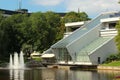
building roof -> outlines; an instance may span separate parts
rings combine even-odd
[[[102,22],[108,22],[119,21],[120,19],[120,17],[111,17],[113,18],[107,18],[99,20]]]
[[[38,56],[42,55],[38,52],[34,51],[35,52],[31,53],[31,56]]]
[[[40,57],[45,58],[52,58],[56,55],[52,54],[44,54]]]
[[[65,26],[67,27],[72,26],[76,27],[74,26],[80,26],[84,25],[84,21],[80,21],[82,22],[78,22],[66,23]]]
[[[65,13],[55,13],[61,16],[62,17],[63,17],[67,14]]]

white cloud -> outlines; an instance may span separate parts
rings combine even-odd
[[[119,10],[120,10],[120,4],[118,4],[118,0],[68,0],[66,4],[67,4],[67,11],[77,11],[78,9],[78,8],[82,11],[84,11],[89,15],[93,17],[102,12],[108,11]]]
[[[118,1],[120,0],[32,0],[32,3],[35,4],[45,6],[56,6],[62,3],[66,8],[66,12],[71,11],[78,11],[78,7],[80,11],[83,11],[87,13],[90,17],[94,17],[102,12],[109,11],[114,11],[112,10],[116,11],[114,10],[120,10],[120,4],[118,4]]]
[[[65,0],[32,0],[33,3],[38,5],[47,6],[54,6],[59,4],[63,1]]]

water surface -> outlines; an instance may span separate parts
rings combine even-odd
[[[32,68],[34,69],[20,70],[15,69],[17,70],[1,69],[0,70],[0,80],[113,80],[116,76],[120,76],[120,71],[107,71],[99,70],[101,71],[93,70],[95,71],[91,70],[93,71],[77,70],[69,70],[59,69],[55,69],[39,68]]]

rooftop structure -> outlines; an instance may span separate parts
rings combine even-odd
[[[115,28],[116,23],[120,20],[120,12],[105,12],[107,13],[102,13],[99,15],[94,19],[85,24],[82,24],[81,27],[80,27],[68,36],[62,39],[56,43],[51,46],[47,51],[44,51],[43,55],[46,54],[54,54],[55,56],[56,62],[57,64],[61,64],[84,65],[97,65],[105,61],[108,56],[114,53],[117,53],[117,49],[115,43],[114,38],[117,34],[117,32]],[[69,25],[76,26],[77,23],[70,23],[65,25],[67,26],[65,27],[71,26]]]

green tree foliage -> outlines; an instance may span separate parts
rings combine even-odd
[[[31,34],[32,32],[31,37],[29,43],[32,44],[33,49],[37,51],[39,50],[41,50],[39,51],[44,50],[44,46],[47,45],[47,40],[48,30],[45,15],[44,17],[43,13],[38,12],[40,13],[35,13],[30,16],[31,30]]]
[[[115,38],[116,44],[120,54],[120,21],[119,21],[116,26],[117,32],[118,32],[116,37]]]
[[[120,59],[120,54],[113,54],[109,56],[104,63],[109,63],[113,61],[119,61]]]
[[[8,57],[10,53],[19,52],[22,50],[29,55],[33,51],[37,51],[42,52],[47,49],[53,44],[62,38],[63,38],[63,36],[65,28],[64,22],[69,22],[78,21],[87,20],[89,19],[86,13],[82,12],[83,13],[79,13],[71,12],[66,15],[65,18],[61,18],[58,14],[48,11],[50,12],[42,13],[43,12],[32,13],[31,15],[25,14],[18,14],[7,17],[3,17],[0,13],[0,58]]]
[[[67,13],[64,18],[65,23],[69,22],[73,22],[82,21],[90,20],[91,19],[87,17],[89,16],[84,12],[77,13],[72,11],[72,12]]]
[[[3,20],[2,21],[0,27],[0,32],[2,32],[1,36],[2,35],[1,37],[0,35],[0,45],[1,43],[0,48],[0,54],[2,54],[2,56],[10,56],[7,54],[15,52],[20,52],[21,46],[24,40],[23,39],[23,32],[22,34],[21,30],[23,27],[24,26],[20,25],[24,23],[24,19],[26,18],[26,15],[20,14],[16,14],[18,15],[15,15],[8,17]]]
[[[29,19],[31,24],[31,28],[29,32],[33,33],[30,35],[29,36],[29,41],[27,43],[30,45],[32,45],[33,50],[39,51],[41,52],[47,49],[58,40],[58,39],[57,37],[62,34],[58,33],[61,31],[60,26],[61,28],[60,16],[52,12],[47,12],[43,14],[44,13],[39,12],[37,13],[35,13],[31,15]],[[63,37],[62,35],[59,39],[61,39]]]
[[[47,25],[49,28],[48,33],[49,31],[49,36],[46,38],[50,41],[48,42],[49,46],[50,46],[63,37],[63,33],[65,32],[61,33],[60,32],[65,30],[61,29],[62,27],[61,19],[60,16],[55,13],[51,12],[47,12],[44,14],[47,20],[47,22],[45,22],[49,25]],[[62,33],[62,37],[61,35]]]
[[[18,14],[7,17],[2,17],[4,16],[0,15],[0,56],[6,56],[8,57],[10,53],[19,52],[22,50],[29,55],[30,55],[31,52],[35,50],[35,51],[39,51],[41,52],[49,48],[50,46],[63,37],[64,27],[63,23],[61,23],[61,19],[60,16],[53,12],[48,12],[44,13],[38,12],[30,15],[30,16],[26,14]]]
[[[4,40],[3,38],[7,37],[5,35],[4,37],[4,32],[5,31],[1,30],[1,27],[0,29],[0,58],[2,58],[2,54],[5,53],[5,47],[7,46],[6,43],[4,44],[5,41]],[[0,13],[0,26],[2,25],[1,24],[4,20],[5,19],[2,15],[2,13]]]

